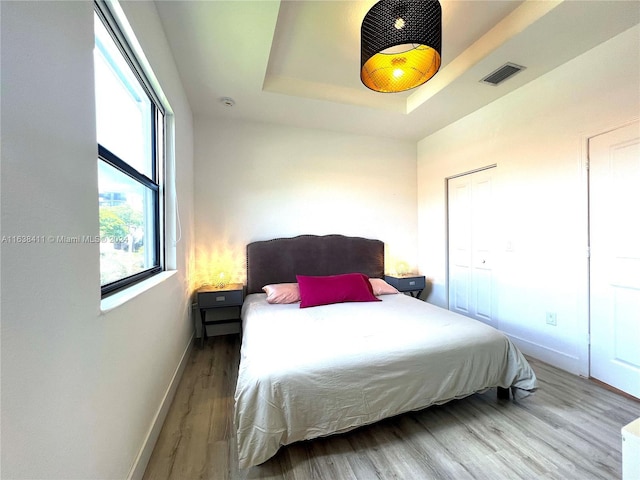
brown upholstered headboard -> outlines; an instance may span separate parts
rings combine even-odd
[[[384,245],[383,241],[340,235],[303,235],[291,238],[280,238],[271,240],[254,242],[247,245],[247,293],[261,293],[263,285],[296,282],[296,275],[329,275],[356,272],[363,273],[370,277],[379,278],[384,277]]]

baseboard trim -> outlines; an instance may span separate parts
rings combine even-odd
[[[170,382],[150,428],[139,452],[127,477],[127,480],[141,480],[143,476],[152,453],[158,438],[181,379],[191,353],[194,342],[194,337],[192,334],[185,349],[178,365]]]
[[[524,354],[529,355],[534,358],[576,375],[580,375],[580,359],[573,355],[553,349],[543,345],[503,332],[513,341]]]

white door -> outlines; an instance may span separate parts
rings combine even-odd
[[[494,298],[492,248],[494,228],[493,179],[495,168],[491,168],[448,179],[448,197],[449,305],[450,310],[482,321],[496,327],[494,316]]]
[[[590,375],[618,389],[640,398],[640,122],[589,139],[589,177],[590,263]]]

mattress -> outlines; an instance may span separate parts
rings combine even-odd
[[[274,455],[282,445],[345,431],[405,412],[461,398],[492,387],[511,388],[516,399],[526,396],[538,388],[535,374],[520,351],[503,333],[483,323],[401,294],[380,296],[382,302],[344,303],[301,309],[298,304],[268,304],[264,293],[247,295],[242,311],[243,333],[239,371],[235,395],[235,418],[240,469],[263,463]]]

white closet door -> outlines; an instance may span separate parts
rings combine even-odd
[[[495,307],[494,296],[492,245],[493,245],[495,208],[493,202],[493,175],[496,168],[492,168],[448,179],[449,290],[449,310],[483,321],[495,327],[494,312]]]
[[[590,372],[591,376],[630,394],[640,399],[640,153],[640,124],[636,123],[592,138],[589,142],[590,166],[589,170],[590,260],[590,332],[591,336],[590,359]]]

